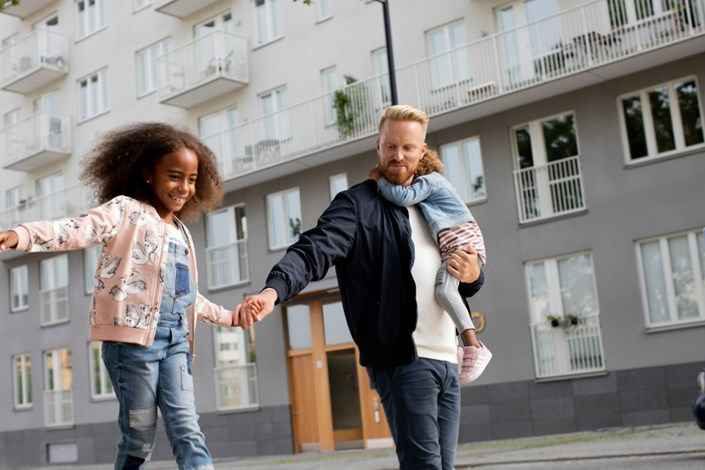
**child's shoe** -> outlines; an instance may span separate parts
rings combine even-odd
[[[482,343],[479,344],[483,347],[479,348],[472,346],[467,346],[459,349],[463,349],[463,355],[462,360],[460,363],[461,368],[459,376],[459,380],[461,384],[465,384],[470,383],[477,379],[482,374],[492,357],[492,354],[486,346]]]

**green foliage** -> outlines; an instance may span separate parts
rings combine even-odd
[[[337,125],[339,132],[342,137],[350,137],[354,132],[366,129],[368,118],[367,114],[369,105],[368,94],[368,90],[364,84],[354,84],[358,81],[353,77],[349,75],[344,75],[346,87],[335,91],[334,95],[333,106],[336,113]]]
[[[302,0],[302,3],[306,5],[310,5],[309,6],[312,4],[312,0]],[[294,0],[294,2],[298,1],[299,0]]]
[[[10,6],[15,6],[19,4],[21,0],[0,0],[0,10]],[[308,0],[309,2],[312,0]]]

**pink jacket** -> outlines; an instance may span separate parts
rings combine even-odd
[[[15,230],[19,239],[16,249],[28,252],[61,251],[80,249],[104,243],[96,273],[92,300],[89,314],[90,328],[89,339],[151,345],[156,332],[163,288],[163,270],[167,262],[169,239],[166,225],[152,206],[125,196],[119,196],[102,205],[86,212],[77,217],[20,224]],[[188,309],[188,319],[190,348],[193,355],[196,319],[212,325],[230,327],[233,322],[232,312],[207,300],[199,293],[194,303]],[[190,268],[197,286],[197,265],[191,236],[186,228],[187,242],[189,246]]]

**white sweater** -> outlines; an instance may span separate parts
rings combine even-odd
[[[419,357],[457,363],[457,345],[455,335],[455,327],[450,317],[437,302],[435,298],[435,281],[436,273],[441,263],[440,252],[437,244],[431,237],[430,232],[417,206],[412,206],[408,208],[412,232],[412,239],[415,246],[415,261],[411,271],[416,285],[416,298],[418,309],[418,321],[416,329],[413,335]]]

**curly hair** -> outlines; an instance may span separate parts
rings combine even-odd
[[[414,174],[414,177],[424,176],[430,173],[435,172],[442,174],[444,171],[444,166],[436,150],[428,149],[424,154],[420,160],[416,170]]]
[[[198,176],[196,182],[196,191],[193,197],[189,199],[177,215],[184,220],[196,220],[201,211],[208,212],[221,202],[223,195],[223,183],[218,171],[216,156],[201,140],[186,129],[181,129],[165,123],[153,122],[139,122],[106,132],[86,155],[83,160],[84,168],[80,177],[82,182],[91,188],[100,205],[122,194],[148,203],[153,197],[153,189],[145,180],[145,173],[158,164],[163,155],[173,152],[181,148],[187,148],[196,154],[198,161]]]

